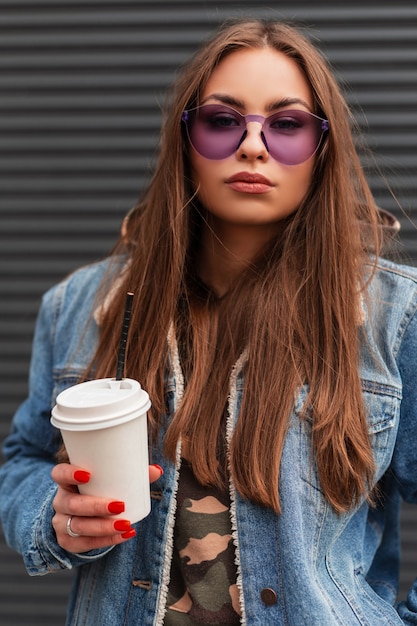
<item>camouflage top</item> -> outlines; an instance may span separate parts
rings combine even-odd
[[[234,626],[240,624],[239,592],[236,583],[235,551],[232,539],[230,517],[229,513],[230,501],[228,490],[211,487],[204,487],[196,481],[190,465],[184,460],[181,467],[177,504],[177,514],[174,532],[174,548],[166,613],[164,626],[194,626],[199,625]]]

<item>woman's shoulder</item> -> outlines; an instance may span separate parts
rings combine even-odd
[[[121,257],[110,257],[100,261],[79,267],[73,271],[52,287],[44,294],[44,300],[68,297],[71,299],[96,294],[98,290],[102,285],[111,284],[120,272],[124,265],[125,259]]]
[[[111,257],[100,261],[80,267],[69,274],[61,281],[50,288],[43,296],[41,309],[52,318],[55,327],[57,322],[71,324],[71,321],[81,323],[85,322],[91,317],[95,307],[99,305],[100,301],[108,292],[121,272],[125,263],[125,259],[121,257]]]
[[[384,258],[379,257],[376,263],[376,268],[382,279],[385,277],[400,282],[410,282],[410,286],[413,286],[417,284],[417,266],[409,265]]]
[[[417,267],[400,263],[384,258],[379,258],[376,260],[371,258],[368,269],[371,273],[368,285],[368,293],[372,303],[376,306],[380,313],[384,310],[389,319],[393,317],[402,320],[404,315],[408,316],[414,315],[417,309]]]
[[[119,272],[125,263],[124,257],[119,256],[117,257],[108,257],[102,260],[86,265],[80,267],[74,270],[55,286],[55,288],[63,288],[79,289],[88,286],[94,289],[105,280],[112,281]]]
[[[365,270],[365,280],[371,293],[375,290],[387,292],[386,294],[392,293],[394,298],[397,292],[402,292],[410,296],[417,291],[417,267],[385,258],[381,257],[377,258],[369,258]]]

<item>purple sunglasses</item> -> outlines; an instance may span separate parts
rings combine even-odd
[[[282,110],[267,117],[252,114],[244,115],[232,108],[221,104],[209,104],[183,111],[182,120],[186,126],[188,137],[191,144],[200,155],[208,159],[217,160],[225,159],[237,151],[247,134],[247,124],[252,121],[261,124],[260,134],[263,142],[268,152],[277,161],[286,165],[298,165],[309,159],[318,149],[324,134],[329,128],[329,121],[309,112],[294,109]]]

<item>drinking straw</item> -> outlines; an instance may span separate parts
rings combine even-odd
[[[127,337],[129,328],[133,297],[135,295],[131,292],[127,292],[126,301],[121,335],[118,356],[117,365],[116,380],[122,380],[124,371],[125,361],[125,353],[127,341]]]

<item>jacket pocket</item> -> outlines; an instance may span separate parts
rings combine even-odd
[[[390,464],[394,446],[399,417],[401,398],[401,391],[394,387],[367,380],[362,380],[362,389],[367,418],[369,436],[376,467],[375,482],[380,479]],[[313,421],[311,409],[304,410],[305,403],[308,395],[308,385],[302,387],[296,399],[293,417],[291,421],[291,428],[299,430],[299,466],[302,480],[321,492],[318,476],[317,467],[312,444],[312,431]]]
[[[401,390],[395,387],[367,380],[362,380],[362,390],[367,414],[368,430],[376,467],[376,480],[379,481],[391,462],[399,420],[401,400]]]
[[[51,408],[55,405],[57,396],[63,391],[68,388],[72,386],[81,382],[84,375],[84,370],[77,368],[67,368],[63,369],[55,369],[53,373],[53,377],[54,383],[51,400]]]

